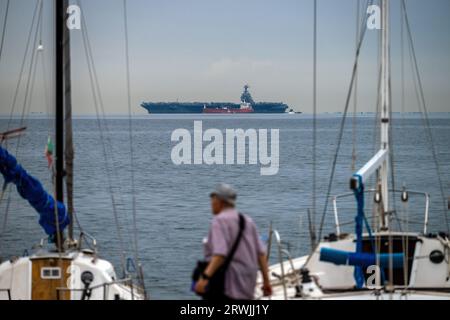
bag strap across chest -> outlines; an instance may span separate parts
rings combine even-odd
[[[236,239],[223,265],[224,270],[228,267],[232,260],[242,238],[243,232],[245,228],[246,223],[244,215],[241,213],[239,213],[239,231]]]

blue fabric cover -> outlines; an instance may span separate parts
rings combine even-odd
[[[365,217],[364,212],[364,185],[362,179],[360,175],[355,174],[354,177],[358,179],[358,188],[354,190],[355,197],[357,202],[357,214],[355,218],[355,223],[356,245],[356,253],[362,253],[362,243],[363,225]],[[354,272],[354,277],[356,282],[357,288],[362,288],[364,284],[364,277],[363,272],[361,266],[356,265]]]
[[[5,150],[4,148],[0,147],[0,171],[5,180],[5,184],[12,183],[16,185],[18,193],[29,202],[32,207],[38,212],[40,216],[39,222],[48,236],[53,237],[57,231],[55,217],[55,205],[57,205],[59,228],[61,232],[69,225],[70,221],[64,204],[54,200],[54,198],[45,191],[41,183],[36,179],[28,174],[22,166],[18,164],[16,159]]]
[[[353,266],[361,268],[366,268],[373,265],[377,265],[377,259],[379,259],[379,266],[382,268],[389,268],[389,263],[390,257],[392,257],[393,265],[393,269],[398,269],[403,268],[403,253],[385,254],[359,253],[349,252],[335,249],[327,248],[321,248],[320,255],[320,261],[333,263],[337,265],[344,265]]]

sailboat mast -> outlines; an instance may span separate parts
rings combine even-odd
[[[64,89],[65,123],[64,125],[65,129],[65,159],[66,181],[67,207],[70,223],[68,227],[68,237],[71,242],[74,238],[73,233],[73,215],[74,211],[73,198],[73,179],[74,157],[73,139],[72,118],[72,105],[71,82],[71,67],[70,34],[70,30],[64,24],[63,29],[63,49],[64,53],[63,57],[64,71]],[[69,4],[69,0],[62,0],[64,9],[66,10]],[[67,12],[64,12],[64,17],[67,18]]]
[[[56,200],[60,202],[64,202],[63,189],[64,167],[64,76],[63,63],[64,45],[63,41],[64,23],[64,4],[62,0],[55,0],[55,79],[55,103],[56,107],[55,116],[55,130],[56,128],[55,137],[56,146],[55,159],[55,192]]]
[[[384,160],[380,169],[379,178],[382,202],[382,228],[388,228],[388,223],[387,214],[389,210],[389,192],[388,188],[389,158],[389,138],[390,116],[390,104],[391,100],[390,83],[390,30],[389,21],[390,17],[389,12],[389,0],[382,0],[381,3],[382,7],[381,14],[382,23],[381,48],[381,84],[380,88],[381,102],[381,150],[386,150],[388,155]]]

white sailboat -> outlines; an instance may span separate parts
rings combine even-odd
[[[4,148],[0,145],[0,170],[7,183],[15,184],[19,192],[40,214],[40,223],[54,243],[56,248],[46,248],[47,239],[42,239],[30,255],[10,259],[0,264],[0,300],[141,300],[146,298],[145,290],[128,276],[118,277],[112,264],[98,256],[96,240],[87,234],[82,232],[76,240],[73,234],[73,223],[74,219],[72,205],[72,168],[71,163],[73,155],[72,144],[70,80],[70,62],[69,31],[66,26],[68,0],[55,0],[56,34],[56,77],[55,81],[56,105],[56,148],[54,172],[54,196],[48,194],[37,180],[28,174]],[[23,130],[14,130],[1,135],[2,142],[18,134]],[[67,189],[67,208],[64,202],[64,175],[66,175]],[[68,237],[64,240],[64,230],[68,226]],[[90,244],[88,249],[84,247],[86,242]],[[66,153],[64,157],[64,147],[66,147]],[[42,50],[41,44],[38,50]]]
[[[381,38],[381,80],[380,91],[381,115],[380,120],[381,144],[379,152],[351,177],[351,192],[333,198],[335,232],[317,244],[310,255],[291,259],[288,252],[282,248],[280,237],[277,231],[271,231],[271,238],[278,250],[279,263],[271,266],[269,271],[275,293],[269,299],[299,300],[310,299],[382,300],[394,299],[409,300],[436,299],[450,299],[450,242],[448,234],[428,235],[429,194],[404,190],[389,190],[388,180],[390,168],[390,134],[391,112],[390,71],[389,0],[381,0],[382,23]],[[392,194],[401,196],[401,201],[406,204],[411,196],[424,196],[423,232],[394,231],[391,224],[394,212],[389,201]],[[356,229],[354,234],[342,233],[337,206],[337,200],[355,195],[358,211],[355,221]],[[372,230],[364,214],[364,195],[368,193],[372,194],[376,211],[375,217],[376,225]],[[370,177],[376,175],[377,187],[373,190],[364,189]],[[262,283],[260,279],[255,292],[256,299],[264,299],[260,290]],[[365,226],[368,232],[362,232]]]

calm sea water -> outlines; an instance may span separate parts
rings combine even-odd
[[[239,192],[238,208],[253,217],[262,235],[267,234],[271,222],[280,233],[285,244],[294,256],[307,254],[310,247],[307,212],[312,205],[312,145],[312,119],[304,115],[280,115],[190,116],[147,116],[133,120],[134,168],[130,164],[128,120],[119,118],[106,120],[108,131],[103,131],[103,140],[96,119],[77,119],[73,122],[76,153],[75,170],[75,206],[81,224],[85,230],[97,238],[101,256],[112,261],[119,272],[121,247],[114,218],[111,195],[114,195],[122,235],[127,258],[133,256],[132,248],[133,230],[131,217],[132,205],[130,171],[135,170],[135,196],[138,227],[139,255],[145,271],[147,289],[153,299],[188,299],[194,297],[190,291],[190,275],[195,262],[202,257],[202,239],[206,236],[211,216],[208,194],[217,183],[226,182],[235,186]],[[276,176],[261,176],[259,166],[239,165],[209,166],[205,165],[175,166],[170,157],[172,149],[171,134],[177,128],[193,129],[194,120],[202,120],[204,128],[280,129],[280,170]],[[445,230],[444,212],[434,162],[420,117],[409,115],[393,120],[395,147],[394,152],[396,187],[404,185],[409,189],[425,191],[431,193],[430,232]],[[21,254],[32,247],[44,235],[37,222],[38,216],[12,189],[8,211],[8,192],[0,205],[0,220],[2,224],[8,212],[6,230],[0,240],[0,255],[5,258]],[[50,175],[43,155],[48,133],[52,131],[52,122],[45,119],[29,119],[27,135],[21,139],[18,155],[20,161],[29,172],[38,178],[51,190]],[[322,214],[340,120],[340,115],[326,115],[318,119],[317,168],[317,222]],[[433,116],[431,123],[446,193],[450,194],[450,116]],[[332,190],[332,195],[348,192],[348,180],[352,173],[352,122],[350,118],[347,124]],[[364,164],[378,148],[374,143],[374,119],[370,116],[361,116],[357,118],[356,149],[357,153],[356,168]],[[406,207],[397,201],[396,206],[398,215],[420,223],[401,226],[413,230],[422,230],[424,202],[417,197]],[[344,221],[351,221],[355,213],[355,205],[351,199],[341,205],[340,217]],[[324,233],[334,232],[332,211],[328,209]],[[8,119],[0,120],[0,131],[6,130]],[[8,145],[11,152],[16,155],[17,141]]]

